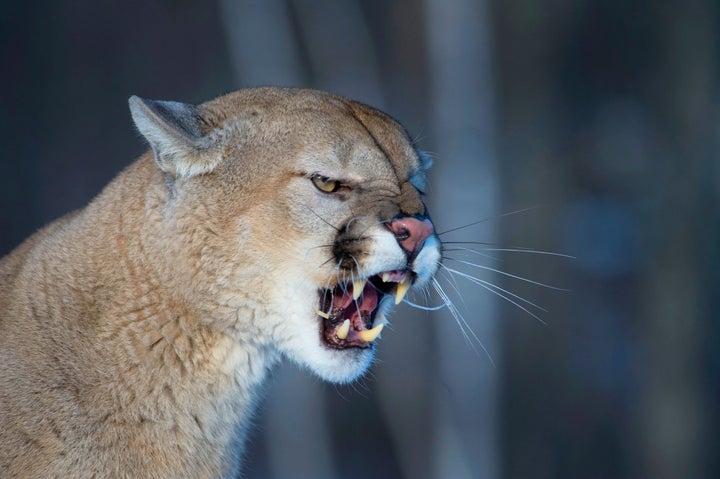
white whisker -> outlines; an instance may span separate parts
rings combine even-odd
[[[430,302],[430,291],[429,286],[427,283],[422,289],[421,291],[424,298],[426,304],[429,304]]]
[[[403,299],[403,303],[405,303],[411,306],[412,307],[422,310],[429,311],[437,311],[446,308],[447,306],[448,305],[444,304],[432,307],[428,306],[423,306],[412,302],[407,299]]]
[[[550,289],[560,291],[568,292],[570,290],[546,284],[515,275],[493,268],[486,266],[473,263],[466,261],[448,257],[443,257],[445,259],[457,262],[478,268],[487,270],[522,281],[533,284]]]
[[[491,355],[482,342],[461,314],[454,305],[439,283],[436,278],[432,278],[432,283],[434,288],[438,294],[445,303],[448,309],[458,325],[465,339],[477,354],[480,354],[475,345],[476,342],[480,346],[491,363],[495,367],[496,365]],[[472,338],[468,335],[468,331],[472,337]],[[474,339],[475,343],[471,340]]]
[[[439,236],[452,232],[471,227],[488,221],[493,220],[499,219],[504,217],[529,211],[539,208],[539,206],[535,206],[531,207],[517,210],[494,216],[482,219],[468,224],[450,229],[436,234]]]
[[[534,254],[552,256],[565,258],[570,259],[576,259],[576,257],[574,256],[561,253],[537,250],[520,248],[481,248],[485,251],[506,252],[512,252]],[[470,251],[481,254],[475,250],[468,248],[457,248],[462,250]]]
[[[524,311],[543,324],[546,325],[547,323],[531,311],[517,302],[516,302],[501,293],[504,293],[513,297],[542,311],[547,313],[547,310],[532,302],[516,294],[506,290],[492,283],[469,275],[442,265],[448,272],[461,276],[493,293],[512,304]]]
[[[452,287],[455,292],[463,305],[465,305],[463,296],[456,281],[454,277],[446,271],[439,269],[438,272],[444,274],[445,278],[448,280],[448,284]],[[447,267],[441,263],[438,263],[439,267],[447,269]]]
[[[469,280],[474,283],[481,283],[491,287],[499,290],[509,295],[514,297],[519,300],[540,310],[547,313],[548,311],[542,307],[520,296],[493,283],[481,279],[455,269],[449,268],[445,265],[442,265],[442,267],[452,274],[456,274],[460,276]]]
[[[473,348],[477,353],[477,350],[474,346],[469,335],[467,334],[465,321],[457,318],[462,318],[462,316],[457,309],[447,294],[442,288],[436,278],[433,278],[432,281],[433,286],[437,293],[443,301],[452,315],[456,321],[465,339]]]
[[[483,253],[480,251],[469,248],[461,247],[455,248],[444,248],[443,251],[446,252],[454,252],[458,251],[472,253],[476,255],[484,257],[493,261],[501,261],[501,259],[497,257],[487,254]]]

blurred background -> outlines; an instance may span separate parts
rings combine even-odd
[[[147,148],[131,124],[126,102],[130,95],[198,103],[238,88],[265,85],[301,86],[324,89],[374,105],[397,117],[435,158],[427,200],[445,244],[445,265],[437,277],[460,316],[401,306],[378,348],[378,362],[366,377],[348,388],[326,384],[290,363],[279,368],[269,382],[250,442],[245,472],[247,478],[720,478],[720,324],[713,318],[720,307],[720,77],[720,5],[714,1],[372,0],[66,1],[0,1],[0,254],[5,254],[45,223],[87,203],[113,176]],[[440,297],[410,298],[429,307],[442,303]]]

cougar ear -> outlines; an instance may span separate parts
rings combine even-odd
[[[431,155],[427,152],[421,150],[417,150],[418,155],[422,170],[428,170],[433,164],[433,159]]]
[[[217,150],[217,135],[203,135],[201,120],[196,106],[177,102],[148,100],[133,95],[128,101],[133,120],[137,128],[151,146],[155,159],[161,170],[176,178],[180,177],[187,178],[212,171],[220,160],[220,154]]]

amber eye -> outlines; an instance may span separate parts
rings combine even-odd
[[[331,179],[328,177],[316,174],[311,177],[311,179],[316,188],[323,192],[328,193],[333,193],[339,190],[342,185],[341,181]]]

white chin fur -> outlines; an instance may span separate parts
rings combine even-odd
[[[314,329],[308,329],[283,342],[279,347],[287,357],[302,367],[308,367],[311,371],[324,380],[336,383],[348,383],[353,381],[363,374],[371,365],[374,354],[374,348],[358,349],[360,348],[351,348],[340,350],[332,349],[324,345],[320,337],[319,322],[316,321]]]
[[[343,350],[333,350],[323,346],[313,351],[306,351],[304,357],[300,358],[300,365],[306,366],[322,379],[330,382],[342,384],[352,382],[366,372],[372,363],[374,352],[373,348],[360,349],[356,348],[351,348]]]

